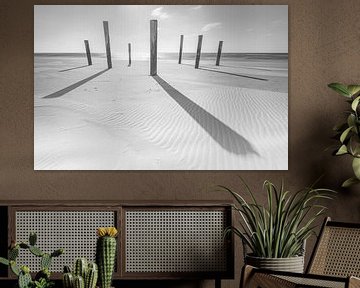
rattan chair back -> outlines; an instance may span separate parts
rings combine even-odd
[[[334,276],[344,276],[342,277],[353,276],[360,277],[360,224],[355,224],[336,222],[331,221],[329,217],[323,225],[321,233],[315,248],[308,267],[307,272],[312,274]]]

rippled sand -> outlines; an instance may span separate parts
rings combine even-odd
[[[132,67],[127,67],[126,61],[113,61],[114,69],[106,70],[104,58],[95,60],[93,66],[85,66],[78,58],[70,59],[40,57],[35,59],[35,105],[34,166],[35,170],[286,170],[288,166],[288,113],[287,68],[268,61],[264,63],[235,63],[229,62],[217,67],[210,63],[202,63],[201,69],[195,70],[191,62],[179,65],[174,62],[158,62],[158,77],[149,76],[148,61],[133,61]]]

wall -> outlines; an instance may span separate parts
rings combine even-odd
[[[356,0],[333,0],[259,1],[231,0],[219,1],[155,1],[159,4],[289,4],[289,171],[225,171],[173,172],[89,171],[33,171],[33,4],[140,4],[155,4],[151,1],[137,1],[81,0],[65,1],[1,0],[0,5],[0,45],[1,49],[0,82],[0,200],[51,199],[85,199],[130,200],[135,199],[148,200],[203,200],[228,198],[227,195],[212,191],[207,188],[211,183],[222,184],[235,188],[239,186],[237,175],[243,176],[261,199],[266,200],[261,188],[264,179],[269,179],[279,184],[283,178],[287,187],[294,190],[310,184],[322,174],[321,186],[339,190],[337,200],[331,203],[328,213],[336,220],[360,222],[360,185],[345,191],[339,188],[341,182],[351,174],[351,165],[346,157],[334,158],[324,149],[332,144],[332,127],[342,119],[346,105],[343,99],[328,89],[327,84],[331,82],[360,83],[360,22],[356,20],[360,14],[360,2]],[[239,272],[235,281],[226,281],[225,287],[237,287],[239,278]],[[237,252],[236,270],[241,270],[241,254]]]

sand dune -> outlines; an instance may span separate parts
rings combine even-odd
[[[221,69],[222,73],[205,70],[196,70],[188,65],[178,65],[164,61],[159,64],[159,77],[148,77],[148,62],[135,61],[130,69],[123,61],[114,62],[114,68],[106,71],[101,60],[90,67],[66,70],[81,64],[60,62],[54,63],[36,63],[35,68],[35,136],[34,165],[36,170],[52,169],[57,170],[150,170],[154,169],[167,170],[258,170],[287,169],[288,155],[288,100],[284,78],[286,76],[279,67],[273,71],[262,69],[222,67],[218,68],[209,64],[202,67],[212,70]],[[253,78],[262,78],[267,80],[257,80]],[[71,89],[63,90],[72,85]],[[83,81],[90,77],[89,81]]]

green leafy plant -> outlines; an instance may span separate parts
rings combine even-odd
[[[283,182],[278,190],[272,182],[266,180],[263,185],[267,195],[267,201],[266,206],[261,205],[255,198],[253,193],[247,184],[241,179],[244,185],[246,193],[250,196],[251,201],[247,201],[238,193],[224,186],[219,186],[221,190],[229,192],[237,202],[232,206],[240,214],[239,228],[234,226],[228,227],[225,231],[225,235],[231,232],[238,236],[242,239],[244,244],[248,246],[252,252],[252,256],[270,258],[286,258],[301,255],[304,242],[313,234],[316,227],[315,221],[320,216],[324,214],[326,207],[318,204],[318,200],[325,199],[332,199],[333,190],[323,189],[305,188],[295,193],[289,191],[285,191]]]
[[[332,83],[327,86],[332,89],[342,96],[346,97],[346,101],[350,104],[350,110],[346,112],[347,116],[346,122],[340,124],[334,127],[334,131],[338,134],[336,136],[340,141],[339,145],[335,151],[334,150],[334,155],[338,156],[347,154],[353,156],[352,165],[353,170],[354,174],[354,177],[352,177],[343,182],[342,187],[348,187],[354,184],[360,183],[360,109],[359,105],[360,97],[360,85],[346,85],[339,83]]]
[[[29,239],[29,243],[21,242],[18,243],[14,242],[11,243],[8,253],[8,259],[0,257],[0,263],[5,265],[10,266],[11,271],[18,277],[18,288],[51,288],[54,284],[50,279],[51,274],[49,270],[53,257],[57,257],[63,254],[64,250],[59,248],[50,254],[44,252],[36,246],[37,238],[36,233],[30,233]],[[41,259],[40,262],[41,269],[35,276],[34,281],[31,276],[29,267],[25,265],[19,266],[16,262],[20,249],[28,250],[31,253]]]

